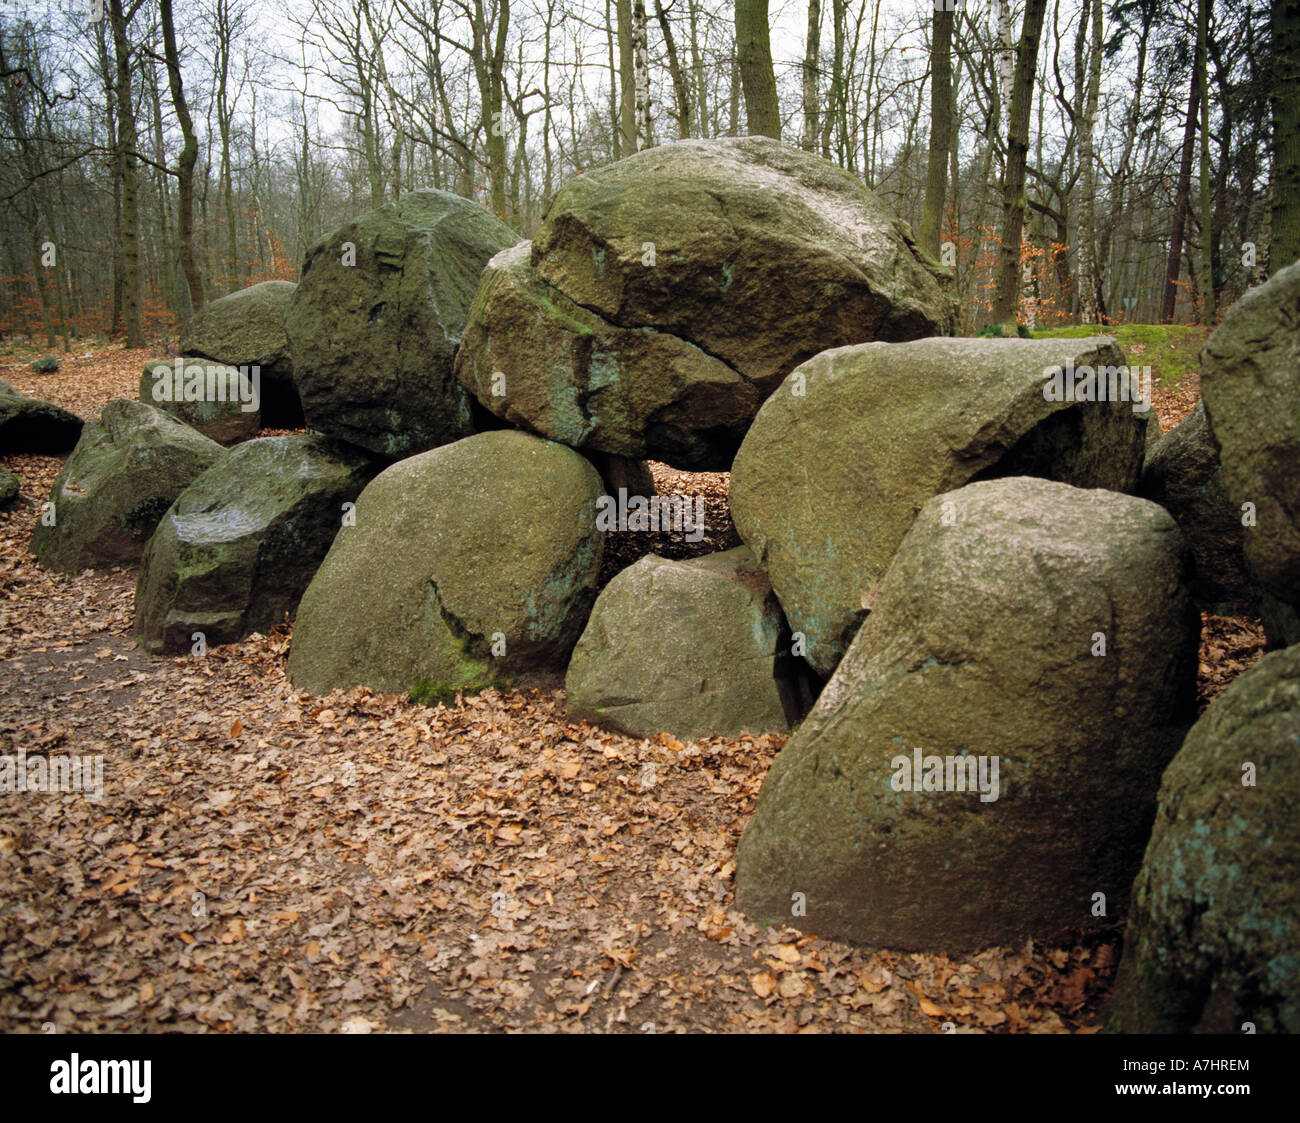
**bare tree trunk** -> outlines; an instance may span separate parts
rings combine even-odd
[[[645,0],[633,0],[633,43],[638,151],[653,147],[648,54],[648,25]]]
[[[1214,233],[1210,160],[1208,56],[1209,13],[1210,0],[1199,0],[1196,60],[1196,69],[1199,85],[1200,119],[1200,182],[1199,201],[1204,309],[1204,323],[1213,325],[1217,317],[1213,264]]]
[[[634,42],[635,38],[632,9],[632,0],[617,0],[618,40],[619,46],[620,126],[620,155],[624,157],[637,152],[637,120]]]
[[[1003,229],[999,262],[999,274],[994,316],[996,323],[1012,323],[1016,319],[1020,261],[1020,246],[1027,206],[1024,189],[1028,146],[1028,132],[1039,44],[1047,0],[1027,0],[1012,91],[1007,165],[1003,194]]]
[[[768,0],[735,0],[735,40],[745,100],[748,132],[752,135],[762,135],[780,139],[781,133],[780,111],[771,52],[768,12]]]
[[[1099,322],[1099,294],[1100,286],[1096,245],[1096,197],[1098,180],[1094,147],[1094,131],[1099,99],[1103,27],[1102,0],[1084,0],[1092,9],[1092,38],[1087,91],[1080,126],[1080,166],[1082,181],[1079,234],[1080,321],[1087,324]]]
[[[802,71],[803,127],[801,146],[805,151],[816,151],[819,128],[819,62],[821,27],[821,11],[820,0],[809,0],[805,53]]]
[[[1273,270],[1285,267],[1300,258],[1300,0],[1272,0],[1272,20],[1273,82],[1270,94],[1273,120],[1272,152],[1273,158],[1270,259]]]
[[[202,281],[194,261],[193,234],[194,170],[198,153],[197,140],[184,91],[174,29],[171,0],[159,0],[164,49],[172,101],[182,133],[182,147],[177,168],[179,203],[179,254],[188,289],[191,312],[197,312],[204,304]]]
[[[127,27],[139,6],[140,0],[127,11],[123,6],[123,0],[110,0],[110,19],[113,35],[116,70],[115,88],[118,132],[117,171],[121,186],[121,249],[123,292],[123,318],[127,349],[138,349],[144,346],[139,265],[138,210],[137,134],[131,86],[131,63]]]
[[[678,138],[686,138],[692,136],[692,95],[690,85],[682,68],[670,22],[663,6],[662,0],[655,0],[656,16],[664,38],[670,75],[673,84],[676,107],[674,114],[678,123]]]
[[[622,142],[623,137],[620,115],[621,72],[615,58],[616,50],[622,55],[622,32],[623,26],[621,14],[627,0],[620,0],[616,10],[619,14],[617,24],[612,16],[612,0],[605,0],[609,77],[610,81],[609,96],[609,121],[612,140],[613,158],[618,161],[623,155]],[[574,99],[570,98],[570,113],[572,117]]]
[[[695,97],[697,110],[698,135],[703,138],[709,137],[712,133],[709,103],[705,73],[705,69],[700,50],[698,25],[699,21],[699,8],[696,0],[688,0],[688,5],[691,39],[690,48],[692,69],[696,91]]]
[[[953,103],[951,52],[954,12],[944,9],[934,11],[933,39],[931,53],[931,118],[924,201],[919,231],[919,246],[933,257],[939,257],[940,235],[945,201],[947,164],[952,143]]]
[[[994,0],[998,29],[999,51],[999,89],[1003,106],[1010,106],[1013,94],[1012,88],[1015,60],[1012,36],[1012,23],[1010,5],[1010,0]]]
[[[1199,79],[1193,68],[1184,133],[1170,238],[1170,247],[1167,262],[1160,323],[1172,323],[1176,309],[1177,283],[1180,272],[1187,215],[1190,208],[1190,179],[1197,118]]]

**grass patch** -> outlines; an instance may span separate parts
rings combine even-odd
[[[1199,352],[1210,331],[1202,325],[1162,325],[1140,324],[1102,325],[1080,324],[1036,330],[1032,334],[1032,338],[1059,338],[1078,339],[1104,335],[1114,337],[1132,365],[1150,366],[1155,380],[1166,389],[1176,389],[1189,371],[1199,373]]]
[[[1003,326],[999,324],[989,324],[977,331],[977,338],[1000,338],[1004,336]],[[1016,334],[1021,338],[1031,338],[1031,333],[1024,323],[1016,323]]]

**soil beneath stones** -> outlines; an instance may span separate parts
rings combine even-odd
[[[312,698],[285,680],[289,627],[186,659],[153,658],[137,650],[131,633],[135,571],[126,568],[68,578],[38,568],[26,546],[61,459],[13,455],[4,462],[23,479],[21,503],[0,513],[0,754],[103,758],[103,794],[0,794],[0,1031],[23,1032],[447,1031],[1096,1032],[1118,955],[1119,933],[954,957],[857,950],[793,929],[758,929],[733,910],[734,849],[783,737],[635,740],[566,721],[562,689],[495,691],[430,708],[362,689]],[[114,396],[133,396],[145,353],[113,351],[44,376],[0,369],[16,387],[87,414]],[[611,537],[612,572],[650,551],[685,557],[738,544],[726,513],[726,474],[692,475],[654,466],[660,491],[706,495],[708,533],[700,544],[636,534]],[[1250,618],[1206,617],[1199,671],[1202,707],[1261,655],[1262,631]]]

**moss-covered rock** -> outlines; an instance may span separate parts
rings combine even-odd
[[[246,408],[256,403],[226,393],[223,399],[206,396],[206,374],[210,361],[192,356],[183,356],[179,359],[153,360],[144,365],[139,388],[140,400],[165,412],[207,437],[224,445],[252,439],[262,427],[262,416],[259,403],[256,408]],[[182,394],[186,382],[192,379],[203,379],[205,395],[189,400],[176,397],[176,363],[180,364]],[[230,378],[222,377],[221,382],[228,387]]]
[[[135,626],[142,648],[153,653],[185,653],[191,651],[193,633],[202,632],[207,646],[231,642],[253,632],[266,632],[292,614],[358,496],[377,468],[372,460],[356,450],[316,435],[290,435],[258,439],[239,446],[185,490],[167,511],[145,552],[136,591]]]
[[[791,655],[788,629],[776,598],[748,548],[742,547],[684,562],[648,555],[617,575],[600,595],[570,662],[566,679],[566,705],[570,720],[584,720],[638,738],[666,731],[682,739],[784,731],[800,716],[802,661]]]
[[[494,254],[520,240],[506,226],[476,203],[435,189],[414,191],[337,229],[309,249],[285,322],[308,427],[394,460],[462,438],[473,431],[469,396],[452,374],[452,363],[484,266]]]
[[[1196,575],[1192,588],[1195,601],[1208,611],[1225,613],[1254,612],[1258,593],[1246,569],[1243,553],[1244,530],[1241,510],[1233,505],[1224,487],[1218,450],[1210,433],[1203,402],[1198,402],[1192,413],[1148,450],[1136,494],[1160,504],[1173,515],[1194,554]]]
[[[922,505],[935,495],[977,479],[1016,475],[1042,476],[1079,486],[1131,490],[1138,478],[1145,434],[1144,413],[1128,401],[1048,401],[1044,395],[1046,370],[1125,365],[1125,357],[1110,338],[1076,340],[930,339],[901,344],[867,344],[827,351],[799,367],[763,405],[735,460],[729,498],[736,528],[766,570],[793,630],[806,638],[809,663],[823,676],[831,674],[870,607],[874,591]]]
[[[64,572],[137,562],[167,509],[190,484],[225,455],[224,448],[154,407],[126,399],[117,399],[105,405],[98,418],[86,422],[80,441],[56,478],[51,493],[53,526],[42,519],[37,523],[30,547],[42,565]]]
[[[496,255],[487,266],[456,361],[457,376],[485,407],[504,420],[589,453],[639,459],[650,456],[686,469],[728,470],[740,440],[762,399],[759,390],[725,363],[673,335],[643,328],[621,329],[575,303],[532,273],[527,242]]]
[[[726,470],[762,400],[795,365],[828,347],[864,341],[913,339],[952,330],[953,307],[944,289],[948,275],[917,250],[908,228],[850,174],[815,156],[763,137],[705,141],[689,140],[645,151],[572,179],[549,206],[535,240],[498,257],[490,264],[470,315],[456,371],[459,379],[494,415],[586,452],[662,459],[680,468]]]
[[[263,425],[270,428],[297,428],[303,424],[303,410],[294,379],[294,367],[284,323],[285,317],[297,285],[288,281],[269,281],[256,284],[209,302],[196,314],[180,341],[180,353],[224,364],[259,368],[261,382],[259,406]]]
[[[791,923],[824,937],[909,950],[960,952],[1092,927],[1122,912],[1151,824],[1159,778],[1194,717],[1199,618],[1184,587],[1188,555],[1173,519],[1159,506],[1127,495],[1022,477],[974,483],[927,502],[889,568],[873,610],[814,708],[773,764],[737,854],[737,902],[753,920]],[[806,920],[792,920],[793,894],[804,894]]]
[[[0,456],[15,453],[61,454],[76,446],[81,434],[83,421],[73,413],[51,403],[22,395],[10,388],[0,391]]]
[[[1300,316],[1300,265],[1297,261],[1247,293],[1230,308],[1201,351],[1201,390],[1213,436],[1219,446],[1226,492],[1239,512],[1243,503],[1252,503],[1256,521],[1245,528],[1244,552],[1249,569],[1280,610],[1265,613],[1270,643],[1277,647],[1300,641],[1296,610],[1300,607],[1300,377],[1300,336],[1295,328]]]
[[[1128,1033],[1241,1033],[1247,1021],[1260,1033],[1300,1033],[1300,897],[1295,874],[1300,865],[1300,824],[1294,811],[1300,799],[1300,645],[1267,655],[1238,679],[1200,718],[1163,776],[1154,828],[1133,888],[1129,923],[1111,1010],[1111,1028]]]
[[[581,456],[563,446],[522,433],[495,430],[397,462],[375,479],[357,501],[355,525],[343,529],[303,598],[295,627],[288,672],[297,686],[316,693],[358,685],[391,692],[409,692],[422,680],[450,689],[475,689],[530,670],[560,671],[590,612],[603,549],[603,534],[594,523],[601,478]]]
[[[954,310],[941,281],[947,274],[919,252],[908,227],[850,173],[814,155],[765,137],[683,141],[650,149],[571,179],[550,204],[532,247],[532,264],[539,278],[619,327],[652,327],[697,345],[766,391],[800,362],[827,348],[873,340],[904,340],[950,332]]]
[[[20,494],[20,478],[5,466],[0,465],[0,507],[6,506],[13,502]]]

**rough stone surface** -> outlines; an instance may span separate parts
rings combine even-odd
[[[585,452],[638,459],[650,456],[687,469],[726,470],[762,398],[760,391],[728,365],[673,335],[641,328],[616,327],[578,305],[532,273],[526,243],[503,252],[489,261],[456,362],[457,376],[489,411],[518,427],[530,429]]]
[[[246,288],[207,303],[194,318],[180,341],[180,353],[236,366],[258,366],[261,380],[260,409],[264,425],[271,428],[297,428],[303,425],[303,411],[294,379],[294,368],[284,324],[285,317],[297,285],[288,281],[267,281]]]
[[[800,362],[827,348],[871,340],[906,340],[950,331],[954,309],[940,282],[941,269],[923,259],[906,225],[849,173],[813,155],[766,137],[690,140],[654,148],[574,178],[554,197],[531,249],[537,276],[610,322],[625,327],[651,327],[692,342],[764,388],[769,388]],[[647,265],[647,242],[654,245],[654,265]]]
[[[30,546],[42,565],[64,572],[138,562],[167,508],[194,480],[225,456],[224,448],[154,407],[124,398],[107,403],[97,418],[86,422],[79,442],[54,482],[51,495],[56,524],[49,526],[38,520]]]
[[[1203,402],[1198,402],[1192,413],[1148,450],[1136,494],[1160,504],[1173,515],[1194,554],[1196,575],[1192,588],[1194,599],[1207,610],[1229,613],[1254,610],[1258,594],[1247,572],[1243,554],[1244,531],[1240,508],[1234,507],[1224,487],[1218,451],[1209,430]]]
[[[84,423],[76,415],[51,403],[25,396],[7,387],[0,391],[0,455],[15,453],[57,454],[69,451],[77,444]]]
[[[1224,483],[1235,508],[1248,501],[1255,506],[1256,524],[1245,529],[1245,555],[1248,567],[1278,608],[1264,617],[1275,647],[1300,641],[1296,611],[1300,606],[1300,376],[1300,265],[1298,261],[1249,291],[1230,308],[1201,351],[1201,389],[1211,429],[1220,449]]]
[[[1055,402],[1044,400],[1044,370],[1073,361],[1075,367],[1124,366],[1124,355],[1111,338],[1088,339],[930,339],[901,344],[868,344],[827,351],[799,367],[763,405],[735,460],[729,496],[738,533],[763,564],[794,631],[806,637],[809,663],[823,676],[831,674],[870,607],[874,591],[920,508],[933,496],[977,479],[1016,475],[1042,476],[1079,486],[1131,491],[1140,469],[1146,424],[1131,402]]]
[[[287,435],[250,441],[233,450],[182,493],[167,512],[144,554],[136,595],[136,630],[143,648],[154,653],[189,653],[194,632],[203,632],[207,646],[236,641],[247,634],[269,631],[293,611],[343,523],[346,503],[353,503],[376,469],[371,459],[353,449],[317,435]],[[382,570],[381,555],[374,562]]]
[[[947,274],[919,253],[906,226],[851,175],[810,154],[762,137],[706,141],[690,140],[655,148],[577,177],[556,194],[534,242],[495,259],[474,304],[456,372],[484,407],[515,424],[589,452],[657,458],[684,469],[726,470],[761,400],[793,366],[828,347],[870,340],[908,340],[951,330],[954,309],[944,289]]]
[[[1024,477],[975,483],[928,501],[892,564],[873,610],[812,712],[774,762],[738,850],[737,903],[753,920],[791,922],[792,893],[806,894],[806,919],[792,922],[823,937],[911,950],[960,952],[1091,927],[1095,893],[1104,893],[1108,917],[1122,911],[1150,829],[1159,779],[1194,717],[1199,618],[1183,585],[1188,558],[1176,524],[1162,508],[1134,497]],[[966,789],[912,790],[896,761],[922,756],[998,759],[997,800]]]
[[[1300,897],[1295,874],[1300,864],[1300,823],[1295,814],[1300,788],[1300,646],[1269,654],[1237,680],[1203,715],[1164,774],[1154,829],[1133,889],[1129,925],[1112,1007],[1112,1027],[1126,1033],[1241,1033],[1247,1021],[1260,1033],[1300,1033]],[[1254,768],[1253,786],[1243,784],[1247,762]]]
[[[662,730],[684,740],[786,730],[799,716],[799,661],[790,655],[790,637],[781,610],[751,552],[744,546],[688,561],[673,561],[650,554],[617,575],[601,593],[570,661],[565,685],[568,716],[636,737],[651,737]]]
[[[0,464],[0,507],[8,505],[18,497],[20,492],[20,480],[11,470]]]
[[[631,495],[651,497],[657,494],[657,486],[648,461],[598,455],[587,457],[600,474],[608,495],[617,496],[620,489],[624,489]]]
[[[582,630],[594,599],[605,537],[594,525],[601,478],[581,456],[561,445],[516,431],[484,433],[396,463],[374,480],[357,500],[356,525],[342,530],[303,599],[295,628],[288,669],[295,685],[315,693],[361,684],[383,691],[408,691],[421,682],[468,690],[533,670],[559,671]]]
[[[429,189],[412,192],[345,225],[316,243],[308,252],[285,322],[308,426],[394,460],[462,438],[473,431],[469,396],[452,374],[453,359],[486,262],[496,253],[520,239],[481,206],[445,192]]]
[[[251,439],[256,436],[263,423],[261,409],[245,410],[241,401],[198,400],[184,401],[168,400],[160,388],[168,385],[173,396],[175,391],[175,359],[148,361],[143,368],[139,393],[141,401],[165,412],[214,441],[227,445]],[[196,364],[203,369],[205,380],[208,360],[189,356],[182,356],[182,372],[192,370]]]

